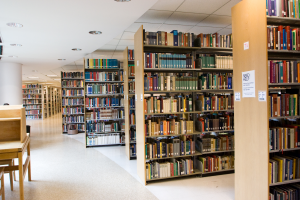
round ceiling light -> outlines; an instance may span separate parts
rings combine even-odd
[[[23,26],[23,25],[19,23],[15,23],[11,22],[12,23],[7,23],[7,26],[19,28],[22,28]]]
[[[21,47],[23,45],[19,44],[10,44],[10,46]]]
[[[61,61],[67,60],[65,59],[57,59]]]
[[[76,51],[81,51],[83,49],[78,48],[74,48],[71,50]]]
[[[89,31],[89,34],[95,35],[99,35],[103,33],[100,31]]]
[[[128,2],[132,0],[130,0],[114,0],[117,2]]]

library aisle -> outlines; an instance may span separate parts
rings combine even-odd
[[[28,120],[27,124],[31,125],[31,145],[32,167],[32,182],[28,182],[26,177],[24,184],[25,199],[62,199],[66,200],[70,199],[74,200],[81,199],[126,199],[135,200],[160,199],[164,200],[189,199],[218,200],[216,199],[229,200],[234,199],[234,174],[216,176],[201,178],[194,177],[180,180],[171,180],[143,186],[140,182],[136,172],[136,160],[128,160],[125,155],[125,146],[120,146],[101,148],[84,148],[84,134],[80,134],[71,136],[61,134],[61,114],[56,114],[49,118],[42,120]],[[6,199],[9,200],[18,199],[19,195],[18,182],[14,182],[14,191],[10,191],[9,181],[5,181]],[[8,180],[8,175],[4,176]]]

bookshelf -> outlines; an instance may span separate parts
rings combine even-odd
[[[134,98],[135,90],[134,92],[135,84],[134,67],[133,50],[129,50],[128,47],[123,51],[123,55],[124,61],[123,60],[124,78],[124,106],[125,116],[127,116],[125,119],[125,148],[126,156],[131,160],[136,159],[136,148],[135,127],[135,113]]]
[[[124,121],[125,119],[124,110],[124,81],[123,70],[120,66],[120,62],[115,59],[84,59],[84,75],[85,101],[84,105],[85,117],[85,121],[86,147],[99,147],[108,146],[125,145],[124,137],[125,127]]]
[[[26,119],[29,120],[33,119],[37,120],[39,119],[43,119],[43,105],[44,99],[43,90],[43,86],[39,84],[24,84],[23,86],[22,84],[23,103],[23,104],[25,108]]]
[[[56,104],[57,106],[61,105],[62,119],[62,128],[63,134],[67,134],[70,127],[71,128],[76,128],[78,131],[78,133],[85,133],[85,123],[84,118],[85,120],[84,103],[84,72],[61,72],[61,90],[56,88],[56,92],[61,94],[56,95]],[[57,99],[62,99],[60,104],[60,100]]]
[[[202,47],[188,47],[168,46],[144,45],[144,33],[142,25],[134,35],[134,47],[135,81],[140,84],[135,85],[136,138],[137,166],[138,175],[144,184],[161,180],[165,180],[196,175],[199,176],[207,176],[234,172],[234,168],[226,169],[218,171],[206,171],[203,166],[207,158],[215,155],[221,162],[221,158],[226,157],[228,163],[233,167],[234,153],[234,145],[232,142],[230,149],[220,149],[217,151],[207,146],[209,141],[216,141],[216,137],[212,139],[209,135],[213,133],[220,137],[232,137],[233,129],[233,115],[226,117],[227,121],[231,125],[226,126],[225,130],[216,130],[221,127],[210,126],[215,130],[205,130],[202,126],[202,122],[197,122],[197,119],[202,119],[202,115],[209,114],[218,113],[222,116],[229,113],[233,113],[233,109],[209,109],[203,104],[202,110],[196,110],[197,98],[202,99],[201,94],[206,97],[210,94],[230,97],[230,102],[233,102],[233,89],[217,89],[220,85],[214,89],[206,89],[205,77],[209,77],[208,73],[210,74],[218,72],[225,73],[232,73],[233,69],[226,69],[204,68],[200,65],[196,65],[196,56],[200,56],[207,57],[203,54],[213,54],[214,59],[217,55],[232,56],[232,48]],[[156,53],[188,54],[186,60],[190,59],[188,67],[180,68],[146,68],[148,61],[144,53]],[[154,162],[159,162],[161,167],[169,167],[184,163],[190,166],[194,170],[179,175],[171,173],[171,176],[162,175],[157,178],[149,178],[149,171],[159,166]],[[155,140],[163,141],[163,138],[168,138],[164,142],[173,147],[174,155],[158,157],[153,149],[156,144],[150,142]],[[172,89],[162,91],[148,91],[148,87],[158,87],[162,81],[168,84],[168,77],[162,78],[162,76],[169,76],[161,73],[172,73],[177,75],[173,84]],[[159,122],[152,125],[152,121],[162,116],[168,116],[170,126],[175,127],[175,130],[171,128],[166,130],[171,132],[165,134],[165,128],[163,135],[159,130]],[[198,141],[199,148],[193,147],[193,152],[189,153],[187,149],[183,149],[176,145],[179,139],[180,145],[194,144]],[[172,102],[174,107],[168,108],[168,104],[163,104],[164,111],[156,111],[155,109],[159,110],[165,96],[168,100],[174,98]],[[182,102],[190,102],[184,105],[192,105],[190,106],[183,106],[185,110],[178,112],[180,108],[175,106],[183,104]],[[185,127],[183,134],[178,134],[181,129],[176,131],[177,122],[181,127]],[[159,103],[152,104],[157,97],[161,97]],[[176,117],[185,119],[175,122]],[[213,120],[211,117],[208,121],[213,125]],[[149,83],[158,84],[154,86],[149,86]],[[174,143],[167,143],[170,139]],[[179,102],[182,97],[181,104],[174,102]],[[227,80],[232,79],[228,75]],[[200,64],[202,59],[205,59],[200,57]],[[220,122],[221,118],[216,118]],[[149,132],[147,131],[151,130],[155,133]],[[166,110],[172,110],[168,113]],[[161,145],[157,142],[157,146]],[[222,76],[218,75],[219,79]]]

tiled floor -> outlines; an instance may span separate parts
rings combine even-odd
[[[25,199],[35,200],[60,199],[69,200],[83,199],[87,200],[102,199],[135,199],[142,200],[146,199],[179,200],[187,199],[216,200],[229,200],[234,199],[234,174],[202,178],[198,178],[194,177],[180,180],[174,180],[152,183],[146,186],[142,185],[136,173],[136,161],[130,161],[125,157],[124,147],[119,146],[117,147],[85,148],[84,143],[84,134],[80,134],[73,136],[61,135],[61,115],[59,114],[46,120],[32,120],[27,122],[31,127],[32,182],[25,181]],[[18,182],[14,182],[14,191],[10,191],[9,184],[8,175],[5,175],[6,180],[5,188],[7,200],[19,198]]]

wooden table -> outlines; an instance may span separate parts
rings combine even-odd
[[[31,181],[31,171],[30,150],[30,138],[28,133],[25,140],[23,144],[19,141],[16,141],[0,142],[0,160],[12,159],[17,158],[18,160],[18,165],[4,167],[4,171],[13,171],[18,170],[19,172],[19,180],[20,196],[20,200],[24,200],[24,178],[26,175],[27,168],[28,170],[28,181]],[[24,164],[23,163],[23,155],[25,152],[27,148],[27,157]]]

